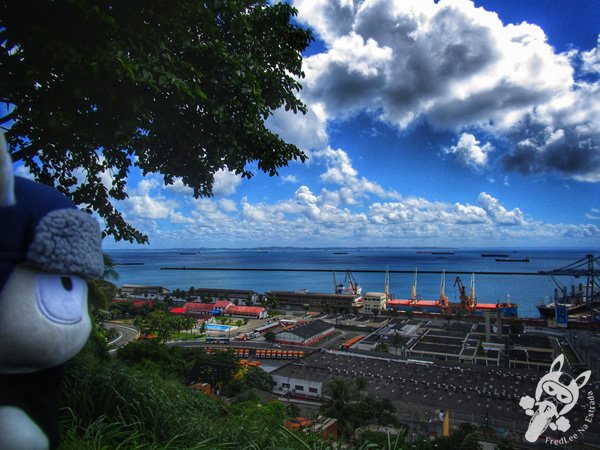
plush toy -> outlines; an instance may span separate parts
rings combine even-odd
[[[98,224],[90,215],[78,210],[70,200],[56,190],[21,177],[13,177],[11,160],[7,152],[4,136],[0,134],[0,449],[23,449],[56,448],[59,442],[58,407],[63,364],[82,349],[90,333],[91,325],[87,310],[87,279],[99,278],[103,270],[101,235]]]

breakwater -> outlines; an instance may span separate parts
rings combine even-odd
[[[246,267],[242,268],[226,267],[184,267],[160,267],[160,270],[179,271],[229,271],[252,272],[293,272],[336,273],[344,273],[349,269],[331,269],[309,268],[256,268]],[[547,273],[533,272],[527,272],[487,271],[464,271],[418,270],[418,274],[440,274],[444,273],[450,275],[461,275],[465,274],[486,275],[508,275],[513,276],[517,275],[530,276],[547,276]],[[386,270],[353,268],[351,271],[354,273],[386,273]],[[389,274],[414,274],[415,270],[389,270]]]

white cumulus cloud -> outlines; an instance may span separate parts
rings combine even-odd
[[[241,175],[236,174],[228,170],[218,170],[214,175],[213,194],[216,196],[227,196],[235,193],[242,180]]]
[[[347,204],[353,204],[357,202],[356,197],[363,197],[369,194],[373,194],[379,197],[398,198],[398,193],[392,190],[386,190],[379,184],[364,177],[359,177],[358,172],[353,166],[350,157],[344,150],[340,149],[335,150],[328,146],[327,148],[314,152],[314,158],[324,162],[326,166],[326,171],[320,175],[320,179],[325,183],[341,186],[338,192],[338,199]]]
[[[510,211],[501,204],[499,200],[484,192],[481,192],[478,197],[478,203],[487,213],[490,218],[496,223],[502,225],[524,225],[527,223],[523,213],[518,207]]]
[[[488,162],[488,153],[495,149],[489,142],[482,145],[473,134],[467,133],[466,132],[461,134],[456,145],[444,149],[445,153],[454,154],[467,164],[476,168],[480,168],[486,166]]]
[[[502,169],[527,174],[552,172],[581,181],[600,182],[600,81],[584,81],[576,79],[573,61],[579,57],[583,71],[598,73],[598,48],[583,52],[557,53],[547,41],[544,31],[537,25],[528,23],[504,24],[496,14],[465,0],[362,0],[352,1],[330,0],[295,0],[294,4],[299,10],[299,20],[312,27],[325,44],[325,51],[306,58],[304,64],[306,76],[302,95],[309,105],[319,104],[328,120],[345,118],[367,111],[381,120],[403,129],[421,118],[437,128],[456,130],[482,128],[507,142],[500,159]],[[488,148],[484,144],[456,149],[472,165],[480,167],[485,163]],[[330,178],[341,174],[330,172]]]

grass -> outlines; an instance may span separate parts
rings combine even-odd
[[[93,346],[88,348],[67,366],[65,379],[62,390],[61,429],[62,440],[61,449],[184,449],[283,449],[305,448],[322,441],[319,437],[302,435],[298,436],[282,428],[285,417],[284,405],[279,402],[264,404],[253,402],[243,402],[231,405],[187,388],[178,380],[152,370],[152,365],[143,366],[140,370],[127,366],[119,360],[113,360],[95,355]]]
[[[202,334],[196,333],[191,334],[188,332],[178,332],[180,333],[174,332],[176,333],[171,333],[169,340],[188,340],[197,339],[203,336]]]
[[[60,450],[117,450],[122,449],[175,450],[179,449],[202,450],[206,449],[265,450],[307,449],[320,450],[336,448],[371,449],[400,449],[401,438],[393,436],[369,435],[350,447],[314,434],[289,431],[282,426],[286,417],[284,404],[276,401],[267,404],[251,401],[229,404],[190,389],[155,364],[141,364],[135,369],[118,360],[107,357],[101,343],[90,341],[82,353],[66,366],[60,410],[62,444]]]
[[[392,435],[388,433],[367,430],[360,432],[360,440],[365,449],[368,448],[383,448],[391,450],[400,450],[403,448],[405,441],[405,436],[402,434]]]

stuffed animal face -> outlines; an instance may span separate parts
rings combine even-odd
[[[4,137],[0,136],[0,374],[29,373],[58,366],[74,356],[86,342],[91,326],[87,310],[87,280],[101,277],[103,269],[103,259],[101,249],[101,233],[97,222],[88,214],[78,210],[68,198],[52,188],[13,175],[11,162],[5,148]]]
[[[87,283],[83,280],[101,277],[103,270],[100,229],[97,222],[88,214],[78,210],[68,198],[54,189],[13,175],[11,162],[5,146],[4,136],[0,132],[0,448],[44,449],[57,447],[60,439],[58,418],[62,365],[83,347],[92,327],[87,311]]]
[[[18,265],[12,272],[0,294],[0,343],[0,373],[28,373],[56,366],[73,357],[84,346],[92,326],[87,311],[87,284],[81,277],[66,275],[46,273],[25,265]]]

